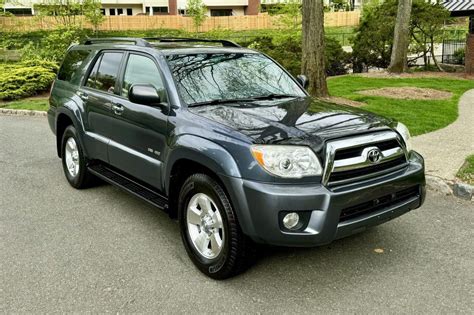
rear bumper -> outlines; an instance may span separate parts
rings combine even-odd
[[[425,192],[424,162],[419,154],[411,152],[408,167],[396,172],[375,179],[330,189],[321,185],[281,185],[257,182],[228,177],[223,179],[228,189],[232,201],[235,206],[240,223],[244,232],[256,242],[284,246],[316,246],[330,243],[334,240],[360,232],[371,226],[383,223],[421,206],[424,202]],[[285,230],[281,223],[282,212],[299,211],[301,217],[307,218],[303,227],[296,232]],[[341,219],[341,213],[352,213],[357,212]]]

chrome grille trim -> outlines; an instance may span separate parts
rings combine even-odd
[[[381,151],[383,156],[378,165],[404,156],[407,161],[408,159],[407,152],[399,135],[393,131],[384,131],[371,134],[331,141],[326,144],[326,150],[325,163],[322,181],[324,185],[328,185],[331,174],[334,173],[358,169],[375,165],[369,162],[367,158],[367,154],[369,150],[375,147],[377,143],[392,140],[396,140],[399,146],[399,147]],[[335,155],[337,150],[359,147],[366,145],[361,155],[353,158],[349,158],[335,161]],[[372,173],[367,176],[355,177],[354,179],[342,181],[344,182],[348,182],[359,179],[376,176],[381,173],[387,173],[384,171]],[[397,169],[405,165],[401,165],[391,169]]]

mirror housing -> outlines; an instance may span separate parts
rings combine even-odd
[[[297,80],[304,89],[306,89],[308,85],[309,81],[306,75],[301,74],[297,76]]]
[[[152,106],[161,106],[161,101],[158,92],[155,87],[150,84],[135,84],[130,87],[128,95],[130,101],[137,104]]]

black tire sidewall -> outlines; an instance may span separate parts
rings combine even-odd
[[[66,177],[70,185],[76,188],[81,188],[84,184],[86,180],[87,171],[86,169],[87,165],[85,156],[75,128],[72,126],[68,126],[65,130],[62,137],[61,146],[61,152],[63,169]],[[66,165],[65,156],[65,149],[66,143],[69,138],[73,138],[75,141],[78,149],[79,155],[79,173],[74,177],[70,174]]]
[[[179,207],[179,219],[181,235],[186,250],[196,266],[204,273],[214,278],[219,278],[219,274],[225,272],[224,269],[229,262],[230,242],[233,230],[229,223],[228,216],[229,211],[233,212],[230,202],[224,194],[224,197],[228,200],[222,200],[214,187],[218,185],[213,179],[205,175],[199,174],[190,177],[183,186],[180,194]],[[190,200],[196,193],[203,193],[209,196],[218,208],[223,221],[224,233],[224,244],[222,250],[216,258],[212,259],[208,259],[199,254],[189,237],[186,215],[187,215],[187,207]],[[224,193],[222,189],[221,194]],[[228,207],[224,206],[225,203]]]

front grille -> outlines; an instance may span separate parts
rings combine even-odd
[[[415,186],[410,188],[391,194],[383,196],[379,198],[371,200],[367,202],[346,208],[341,211],[339,222],[342,222],[359,217],[360,216],[372,213],[406,201],[412,198],[419,196],[419,186]]]
[[[400,157],[393,160],[367,167],[334,173],[332,173],[329,179],[329,182],[334,182],[343,181],[380,172],[391,169],[397,166],[403,165],[406,161],[405,156]]]
[[[338,150],[335,154],[335,160],[339,160],[351,158],[355,157],[360,156],[362,152],[367,146],[368,145],[362,145],[364,146],[359,146],[348,148]],[[372,143],[371,146],[375,146],[377,147],[382,151],[383,151],[401,146],[400,145],[396,139],[375,143]]]
[[[383,175],[401,169],[407,165],[406,152],[400,141],[398,134],[392,131],[384,131],[382,132],[372,133],[349,138],[344,138],[328,142],[326,146],[326,161],[323,179],[323,184],[333,187],[347,184]]]

